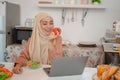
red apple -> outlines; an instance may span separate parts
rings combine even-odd
[[[53,31],[56,36],[58,31],[60,36],[61,32],[61,29],[57,27],[55,28],[53,28],[52,33]]]

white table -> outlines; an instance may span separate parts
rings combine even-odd
[[[57,77],[48,77],[46,73],[44,72],[43,67],[47,67],[47,65],[45,66],[45,65],[40,68],[36,69],[30,69],[27,67],[23,67],[23,73],[21,74],[14,74],[10,80],[92,80],[92,76],[97,72],[96,68],[90,68],[86,67],[82,75],[75,75],[71,76]],[[9,69],[10,70],[12,70],[13,66],[13,63],[8,63],[0,62],[1,63],[5,64],[5,67]]]
[[[119,51],[118,50],[114,50],[113,45],[115,43],[105,43],[101,44],[103,45],[104,52],[111,53],[119,53]]]

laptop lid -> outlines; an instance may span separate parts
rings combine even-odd
[[[67,57],[55,58],[54,57],[53,62],[49,75],[51,77],[60,76],[75,75],[79,75],[83,73],[85,67],[88,57],[89,56],[83,57],[77,56],[79,57]]]

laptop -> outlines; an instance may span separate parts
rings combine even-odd
[[[47,68],[43,68],[45,72],[46,72],[49,77],[64,76],[74,75],[78,75],[82,74],[86,65],[86,64],[88,57],[89,56],[83,56],[85,57],[81,56],[83,57],[77,56],[79,57],[67,57],[55,58],[54,57],[53,62],[51,66],[52,67]]]

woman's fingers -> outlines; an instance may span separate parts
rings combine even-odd
[[[57,36],[61,35],[60,34],[57,30],[56,35]]]
[[[23,70],[21,67],[19,70],[19,74],[21,74]]]
[[[54,39],[58,36],[56,35],[52,32],[49,37],[49,39]]]
[[[21,67],[16,65],[13,69],[13,72],[17,74],[23,73],[22,72],[22,68]]]
[[[18,68],[17,70],[17,74],[23,73],[22,72],[22,68]]]

